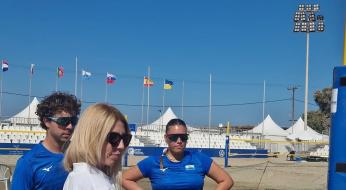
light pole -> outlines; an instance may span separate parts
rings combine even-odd
[[[305,5],[301,4],[298,7],[298,11],[296,11],[294,18],[294,32],[305,32],[306,34],[306,65],[305,84],[305,88],[304,109],[304,129],[306,132],[307,128],[307,120],[308,98],[308,87],[309,55],[309,36],[310,32],[316,32],[315,25],[317,25],[317,32],[323,32],[324,30],[324,18],[322,15],[318,15],[316,20],[316,16],[315,13],[319,11],[319,5],[317,4],[312,5],[310,4]]]

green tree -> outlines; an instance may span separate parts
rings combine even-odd
[[[332,88],[325,88],[321,91],[318,90],[318,91],[314,93],[314,99],[318,106],[319,106],[319,110],[324,114],[329,116],[330,117],[331,104]]]
[[[307,116],[308,122],[307,124],[313,129],[320,133],[327,134],[331,125],[330,119],[331,115],[330,113],[331,105],[332,88],[328,87],[329,88],[325,88],[321,91],[319,90],[314,93],[314,99],[316,103],[319,107],[319,110],[315,111],[310,111]]]
[[[311,128],[320,133],[327,134],[328,134],[330,125],[330,117],[329,117],[325,114],[319,110],[318,111],[314,111],[308,112],[308,124]]]

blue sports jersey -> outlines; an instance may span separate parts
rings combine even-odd
[[[17,162],[13,177],[12,186],[11,190],[62,190],[63,186],[68,174],[68,172],[64,170],[62,161],[63,159],[63,154],[59,154],[53,153],[48,150],[40,143],[35,145],[32,149],[20,158]]]
[[[171,162],[166,156],[162,156],[163,166],[160,170],[160,156],[152,156],[145,159],[141,161],[137,164],[140,170],[144,177],[148,177],[150,179],[153,190],[202,190],[203,188],[205,175],[209,172],[210,167],[212,163],[212,159],[201,153],[197,152],[193,153],[185,151],[183,160],[179,162]]]

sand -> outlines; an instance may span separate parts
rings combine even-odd
[[[260,158],[245,158],[229,159],[229,163],[231,167],[224,168],[232,177],[235,182],[233,189],[285,189],[289,190],[298,189],[326,189],[328,165],[328,162],[304,162],[286,161],[285,155],[278,158],[270,158],[266,159]],[[215,189],[215,182],[206,176],[204,189],[208,190]],[[150,189],[150,182],[148,179],[144,179],[139,182],[139,184],[146,189]],[[144,157],[129,157],[129,165],[134,165]],[[213,158],[220,166],[224,166],[224,158]]]
[[[285,155],[278,158],[269,158],[265,159],[261,158],[245,158],[229,159],[230,167],[226,167],[225,170],[231,175],[235,182],[233,189],[268,189],[272,190],[281,189],[287,190],[302,189],[309,189],[313,190],[322,189],[326,189],[327,180],[328,164],[327,162],[304,162],[286,161]],[[13,169],[19,156],[0,155],[0,163],[9,165]],[[215,189],[215,182],[206,176],[204,188],[206,190]],[[134,165],[145,157],[135,156],[130,156],[128,162],[129,166]],[[144,179],[138,182],[145,189],[151,189],[150,182],[148,179]],[[225,161],[221,158],[213,158],[219,165],[223,167]],[[0,190],[4,189],[3,182],[0,185]],[[124,167],[125,171],[128,168]]]

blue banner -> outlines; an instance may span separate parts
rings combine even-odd
[[[5,155],[21,155],[30,150],[36,144],[29,144],[11,143],[0,143],[0,154]]]
[[[136,130],[136,124],[128,124],[128,126],[131,132],[135,132]]]
[[[229,157],[234,158],[267,158],[268,156],[268,150],[260,149],[230,149],[229,152]],[[162,154],[164,149],[164,147],[129,147],[127,151],[128,155],[141,156],[157,156]],[[223,149],[219,149],[199,148],[187,148],[185,149],[191,152],[201,152],[206,155],[210,157],[225,157],[225,150]]]
[[[260,149],[230,149],[228,154],[230,158],[267,158],[268,150]],[[0,143],[0,154],[5,155],[21,155],[30,150],[35,144],[31,144],[9,143]],[[160,155],[163,153],[164,147],[129,147],[127,151],[128,155],[141,156],[145,156]],[[225,157],[225,149],[220,149],[198,148],[187,148],[185,149],[191,152],[201,152],[206,155],[210,157]]]

